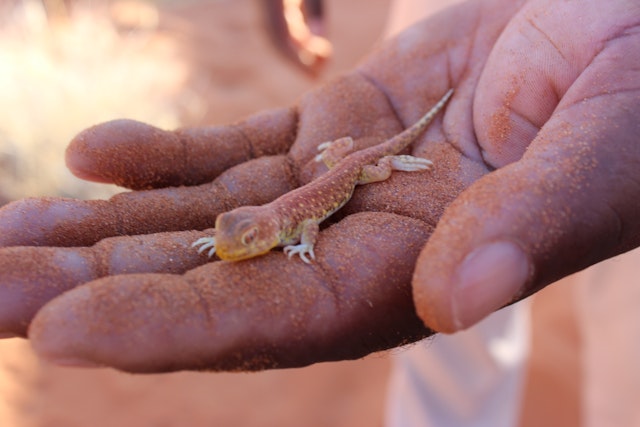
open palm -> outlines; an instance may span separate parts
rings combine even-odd
[[[478,0],[459,5],[413,27],[379,48],[357,70],[302,98],[296,107],[262,113],[234,126],[166,132],[132,121],[107,122],[77,135],[67,151],[68,164],[76,174],[87,179],[115,183],[136,190],[105,201],[26,199],[0,210],[0,331],[29,336],[38,353],[59,363],[108,365],[125,370],[143,372],[189,369],[245,370],[300,366],[324,360],[347,359],[421,339],[435,330],[449,332],[470,326],[494,310],[572,272],[640,245],[639,165],[640,103],[640,7],[633,0],[610,2],[604,14],[596,1],[546,1]],[[276,251],[244,262],[212,262],[189,246],[212,226],[217,214],[239,206],[265,203],[327,171],[313,160],[318,143],[351,135],[359,148],[379,143],[416,121],[450,86],[457,90],[446,110],[413,145],[413,154],[431,159],[436,166],[430,173],[394,173],[388,181],[359,187],[350,202],[322,230],[316,248],[316,261],[311,266]]]

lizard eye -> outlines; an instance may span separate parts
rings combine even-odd
[[[253,227],[247,231],[242,235],[241,240],[242,244],[244,245],[248,245],[254,241],[257,235],[258,229],[257,227]]]

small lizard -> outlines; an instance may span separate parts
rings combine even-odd
[[[319,231],[319,224],[347,203],[358,185],[386,180],[393,170],[414,171],[426,170],[432,166],[432,162],[423,158],[397,154],[414,141],[426,128],[434,117],[445,105],[453,93],[451,88],[435,106],[413,125],[383,143],[349,154],[353,148],[353,138],[347,137],[320,144],[317,149],[322,152],[316,156],[316,161],[322,161],[330,168],[328,172],[307,184],[283,195],[270,203],[260,206],[243,206],[219,215],[215,221],[215,237],[205,237],[194,242],[192,246],[200,246],[199,253],[209,249],[208,255],[218,254],[221,259],[236,261],[261,255],[278,246],[284,246],[284,252],[290,257],[297,253],[305,263],[310,263],[309,257],[315,260],[314,247]]]

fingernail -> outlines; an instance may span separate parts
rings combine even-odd
[[[520,247],[513,243],[504,241],[484,245],[476,249],[469,254],[458,268],[457,279],[453,289],[452,312],[454,324],[458,330],[468,328],[499,308],[512,301],[517,294],[521,291],[530,275],[530,262]]]

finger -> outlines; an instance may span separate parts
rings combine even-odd
[[[116,120],[97,125],[83,131],[72,140],[66,152],[67,167],[78,177],[94,181],[112,183],[131,189],[144,189],[186,185],[195,185],[209,182],[229,168],[254,158],[285,153],[294,141],[297,122],[296,112],[292,109],[280,109],[260,113],[235,125],[214,127],[186,128],[170,132],[142,123],[130,120]]]
[[[108,201],[100,200],[86,201],[56,198],[44,199],[24,199],[10,204],[0,209],[0,246],[91,246],[103,238],[120,235],[133,235],[214,227],[216,215],[242,205],[262,205],[291,190],[293,180],[285,156],[270,156],[247,162],[230,169],[212,183],[193,187],[169,188],[118,194]]]
[[[439,331],[451,332],[469,327],[498,308],[534,292],[552,282],[602,260],[640,245],[638,165],[640,161],[640,149],[636,140],[640,130],[640,110],[636,91],[614,92],[581,101],[556,113],[542,130],[521,161],[501,169],[481,179],[467,190],[447,209],[434,234],[421,253],[414,277],[414,297],[418,312],[427,325]],[[624,78],[616,81],[635,81]]]
[[[626,12],[623,2],[617,2],[605,19],[599,19],[599,8],[592,2],[581,5],[565,3],[552,14],[545,13],[549,1],[529,2],[505,30],[488,61],[478,89],[474,107],[478,138],[485,160],[495,166],[507,165],[527,153],[520,161],[481,180],[450,207],[421,255],[414,278],[414,295],[419,314],[427,324],[438,330],[450,332],[470,326],[494,310],[553,281],[598,261],[634,247],[634,205],[637,176],[629,167],[637,157],[637,144],[632,139],[638,132],[637,82],[640,59],[633,48],[640,41],[629,23],[633,15]],[[591,27],[561,25],[577,6]]]
[[[622,35],[637,22],[637,14],[631,13],[632,2],[617,1],[612,3],[606,14],[603,14],[599,3],[592,1],[577,3],[566,2],[559,4],[551,0],[528,1],[511,21],[490,54],[474,95],[473,116],[478,143],[481,147],[484,160],[495,168],[517,161],[556,108],[563,108],[577,100],[563,97],[583,71],[603,50],[611,41]],[[599,91],[601,85],[595,78],[591,82],[594,91]],[[587,25],[576,24],[574,18],[578,13]],[[600,81],[608,81],[612,70],[603,70],[605,78]],[[612,64],[621,62],[626,54],[619,59],[611,58]]]
[[[24,336],[28,326],[36,312],[50,300],[67,291],[92,280],[111,275],[153,272],[179,274],[210,261],[206,256],[200,255],[190,246],[195,240],[206,235],[206,232],[182,232],[180,233],[160,233],[151,235],[105,239],[92,247],[80,248],[53,248],[13,247],[0,249],[0,336],[15,335]]]
[[[210,181],[228,168],[253,158],[284,153],[289,149],[288,158],[300,182],[306,182],[314,175],[324,172],[315,170],[316,161],[306,165],[317,155],[317,144],[346,136],[356,139],[368,138],[370,143],[377,143],[394,135],[402,130],[385,94],[361,74],[352,72],[302,97],[298,108],[270,111],[256,115],[235,126],[185,129],[172,132],[167,132],[142,123],[124,120],[109,122],[89,128],[74,138],[67,150],[67,164],[73,173],[83,178],[103,182],[112,182],[124,187],[138,189],[197,184]]]
[[[66,293],[48,304],[38,313],[31,326],[29,336],[36,351],[42,356],[57,363],[113,366],[119,369],[137,372],[154,372],[187,369],[252,370],[301,366],[320,361],[357,358],[373,351],[420,339],[429,333],[414,313],[410,287],[412,265],[429,232],[429,227],[419,221],[389,214],[359,214],[352,216],[322,232],[316,248],[316,262],[309,265],[295,259],[290,260],[280,251],[242,262],[218,262],[197,268],[184,275],[126,275],[100,279]]]

